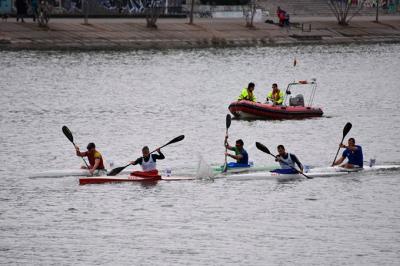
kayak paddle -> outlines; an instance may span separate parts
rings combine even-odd
[[[295,168],[291,166],[285,162],[278,159],[276,155],[271,154],[268,148],[262,144],[258,142],[256,142],[256,147],[260,150],[272,156],[276,159],[277,159],[281,162],[285,164],[291,168],[304,176],[309,179],[312,179],[312,177],[306,175]]]
[[[184,135],[181,135],[173,139],[164,145],[149,153],[151,154],[160,149],[166,146],[180,141],[184,139]],[[128,163],[130,164],[128,164],[124,166],[115,168],[110,171],[107,175],[108,176],[114,176],[118,174],[127,167],[132,164]]]
[[[64,134],[67,138],[74,146],[75,148],[75,144],[74,142],[72,133],[67,126],[64,126],[63,125],[62,130]],[[89,169],[89,167],[86,161],[83,157],[81,157],[85,164],[88,169]]]
[[[231,124],[231,115],[229,114],[227,114],[226,119],[226,136],[228,136],[228,130]],[[227,155],[225,155],[225,162],[224,167],[222,172],[227,172],[227,167],[228,169],[227,162]],[[226,145],[225,154],[227,151],[227,147]]]
[[[343,129],[343,136],[341,141],[340,144],[342,144],[345,137],[351,129],[352,128],[352,124],[349,122],[347,123],[346,124]],[[334,166],[334,164],[338,155],[340,149],[340,145],[337,151],[336,155],[332,163],[332,166]]]

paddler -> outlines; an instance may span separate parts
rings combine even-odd
[[[282,145],[278,145],[277,148],[278,153],[276,157],[275,161],[279,162],[281,168],[270,171],[282,174],[295,174],[299,172],[303,173],[303,166],[299,160],[298,160],[297,156],[291,153],[287,153],[284,146]],[[296,170],[295,166],[296,164],[300,170]]]
[[[165,158],[164,154],[160,152],[160,148],[157,149],[158,154],[150,154],[150,152],[148,146],[144,146],[142,149],[142,154],[143,156],[135,160],[130,162],[133,166],[134,165],[140,164],[144,172],[157,171],[158,173],[156,166],[156,159],[161,160]]]
[[[348,162],[342,165],[341,166],[341,167],[350,169],[355,168],[363,168],[363,155],[362,148],[360,145],[356,145],[355,143],[355,139],[353,138],[349,138],[348,140],[348,144],[347,146],[342,143],[338,146],[341,148],[345,148],[345,149],[342,154],[342,157],[337,160],[333,165],[338,165],[342,163],[347,157],[348,161]]]
[[[250,82],[247,87],[242,90],[241,94],[238,98],[239,102],[241,100],[246,100],[254,102],[256,102],[256,98],[254,94],[255,84],[252,82]]]
[[[97,170],[101,170],[105,171],[105,169],[102,156],[100,152],[96,150],[96,147],[94,143],[89,143],[87,146],[87,151],[82,153],[77,145],[75,145],[76,153],[76,155],[80,157],[87,157],[89,161],[89,169],[87,166],[83,166],[80,168],[84,169],[88,169],[91,175]]]
[[[248,165],[248,154],[246,150],[244,148],[244,143],[242,139],[240,139],[236,140],[236,143],[234,147],[230,146],[227,140],[228,140],[228,136],[226,134],[225,139],[225,146],[227,149],[235,152],[235,154],[230,154],[226,152],[225,155],[230,157],[236,160],[238,164],[241,164]]]
[[[271,102],[275,105],[282,105],[284,100],[284,93],[279,89],[277,84],[275,83],[273,84],[272,85],[272,91],[269,92],[266,98],[266,102],[273,101]]]

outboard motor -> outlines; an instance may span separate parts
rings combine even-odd
[[[289,101],[289,105],[292,106],[304,106],[304,98],[302,94],[299,94],[294,97],[290,97]]]

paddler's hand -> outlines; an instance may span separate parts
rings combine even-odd
[[[96,169],[89,169],[89,172],[92,176],[93,174],[95,170]]]
[[[277,162],[281,161],[281,159],[279,155],[277,157],[276,155],[275,161]]]
[[[156,150],[159,154],[160,152],[160,148],[157,148]]]
[[[79,147],[75,144],[74,146],[75,146],[76,151],[80,151]]]
[[[338,147],[342,148],[346,148],[346,146],[342,143],[338,145],[340,146]]]

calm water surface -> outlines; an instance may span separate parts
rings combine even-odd
[[[160,170],[170,167],[176,172],[192,174],[201,155],[210,165],[223,163],[225,123],[228,105],[251,80],[256,83],[256,95],[261,101],[275,81],[283,88],[293,80],[317,78],[318,88],[315,104],[324,107],[325,117],[299,121],[233,121],[229,132],[231,141],[242,137],[254,164],[274,164],[272,159],[255,148],[255,141],[261,142],[274,151],[277,144],[283,144],[306,164],[324,166],[332,162],[345,122],[352,122],[353,128],[350,133],[364,149],[365,159],[376,157],[378,164],[400,164],[400,102],[398,98],[400,79],[400,45],[395,45],[353,46],[314,46],[283,48],[218,49],[188,51],[95,52],[89,53],[29,52],[1,52],[0,93],[0,264],[219,265],[400,265],[400,188],[399,171],[357,174],[341,177],[282,182],[274,180],[254,181],[230,181],[222,178],[215,181],[161,182],[153,186],[134,184],[118,184],[79,186],[76,177],[36,179],[27,178],[33,172],[80,167],[81,160],[74,155],[73,147],[61,132],[61,126],[66,125],[72,129],[77,144],[83,147],[93,140],[107,160],[119,165],[137,158],[143,145],[154,148],[181,134],[187,136],[183,142],[164,148],[166,160],[158,162]],[[295,69],[292,64],[295,56],[299,64]]]

